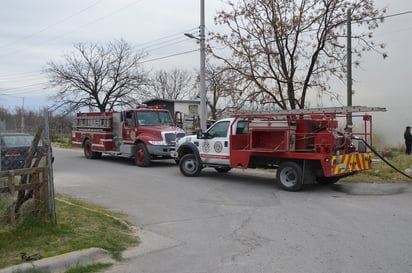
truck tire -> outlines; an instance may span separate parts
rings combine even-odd
[[[92,149],[92,144],[90,140],[89,139],[85,141],[84,146],[84,156],[89,159],[94,159],[102,157],[100,152],[94,152]]]
[[[135,162],[137,166],[142,167],[146,167],[150,165],[151,161],[150,155],[145,144],[143,143],[138,143],[136,146],[135,158]]]
[[[302,187],[303,185],[302,168],[298,163],[290,161],[286,161],[281,164],[278,169],[276,173],[276,177],[277,181],[282,189],[289,191],[299,191]]]
[[[188,177],[194,177],[199,176],[200,173],[202,168],[201,167],[199,163],[194,154],[185,154],[179,161],[179,168],[182,174]]]

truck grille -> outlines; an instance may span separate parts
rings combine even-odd
[[[176,142],[176,138],[180,138],[185,136],[185,134],[183,133],[176,133],[178,134],[172,133],[166,133],[165,136],[166,143],[169,145],[174,145]]]

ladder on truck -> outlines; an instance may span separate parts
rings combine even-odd
[[[292,114],[290,115],[297,114],[325,114],[329,113],[342,114],[346,114],[364,112],[386,112],[386,108],[382,107],[378,107],[356,106],[344,106],[340,107],[335,107],[315,108],[301,109],[277,110],[261,112],[237,112],[232,115],[243,115],[250,114],[248,115],[259,114],[267,115],[274,114]]]
[[[111,129],[112,125],[112,116],[104,116],[102,115],[94,116],[80,115],[82,116],[77,116],[76,118],[73,122],[73,128],[77,130],[85,130],[98,129],[102,130],[107,129],[105,130]]]
[[[275,110],[274,113],[285,114],[289,113],[292,114],[309,114],[314,113],[312,114],[321,113],[331,113],[342,114],[360,112],[386,112],[386,108],[382,107],[377,107],[357,106],[344,106],[340,107],[336,107],[316,108],[303,109],[283,110]]]

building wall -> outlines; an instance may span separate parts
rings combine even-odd
[[[175,102],[175,111],[179,111],[185,114],[191,116],[200,114],[199,113],[199,103],[195,102]]]

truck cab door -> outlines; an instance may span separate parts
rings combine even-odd
[[[229,152],[230,152],[229,133],[230,120],[221,120],[223,121],[217,122],[204,133],[202,138],[198,139],[199,143],[199,148],[200,156],[203,162],[211,164],[216,164],[229,165],[230,161]]]
[[[133,144],[136,138],[135,132],[136,122],[135,115],[135,111],[125,111],[123,114],[123,125],[122,132],[123,142],[126,144]]]

